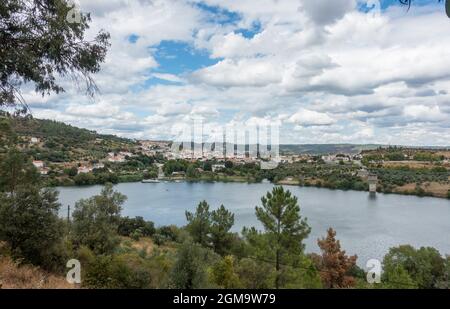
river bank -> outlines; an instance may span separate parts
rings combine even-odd
[[[410,195],[420,197],[425,196],[446,199],[450,199],[450,195],[448,186],[437,182],[430,182],[418,186],[416,183],[411,183],[397,187],[392,190],[385,190],[380,185],[377,190],[378,193],[405,195]],[[204,176],[196,178],[187,178],[182,176],[170,177],[166,177],[159,179],[159,181],[166,182],[177,182],[184,181],[194,183],[211,182],[234,183],[245,183],[249,184],[256,183],[260,183],[265,180],[258,180],[253,177],[237,176],[217,175],[213,177],[209,176]],[[288,177],[288,178],[271,183],[275,185],[284,185],[306,187],[324,188],[332,190],[357,191],[369,191],[365,187],[360,190],[350,189],[346,190],[326,185],[328,184],[322,179],[311,179],[307,181],[302,181]],[[102,185],[107,182],[98,183],[78,184],[72,182],[66,183],[62,182],[58,183],[50,184],[49,187],[82,187],[88,185]],[[124,183],[134,183],[143,181],[145,179],[142,176],[138,177],[130,177],[114,182],[115,184]]]
[[[302,216],[307,218],[312,230],[306,242],[308,252],[317,252],[317,239],[323,236],[330,226],[339,233],[343,247],[347,249],[348,254],[358,253],[363,262],[371,258],[382,258],[390,247],[405,244],[411,244],[417,247],[424,246],[432,246],[444,253],[450,252],[450,244],[445,237],[448,233],[448,218],[450,218],[450,203],[446,200],[437,198],[408,196],[396,194],[377,194],[374,198],[369,196],[368,192],[333,190],[312,187],[288,186],[289,191],[298,198]],[[200,201],[206,200],[213,210],[223,205],[235,214],[235,224],[232,231],[241,232],[244,226],[262,228],[255,215],[255,206],[261,205],[261,197],[273,188],[274,184],[268,182],[256,183],[190,182],[135,183],[123,183],[115,185],[114,188],[129,197],[123,207],[123,215],[132,217],[141,216],[146,220],[154,221],[157,226],[172,225],[182,226],[186,224],[185,211],[194,211]],[[63,206],[60,215],[66,217],[68,205],[74,206],[79,199],[87,198],[100,193],[101,185],[77,187],[58,187],[59,201]]]

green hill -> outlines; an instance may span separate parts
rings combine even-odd
[[[3,117],[8,120],[10,126],[17,139],[17,145],[21,148],[36,160],[43,160],[51,162],[66,162],[88,160],[97,160],[105,158],[108,152],[124,150],[130,150],[135,146],[135,142],[129,139],[122,138],[112,135],[108,135],[98,134],[97,132],[79,128],[60,122],[49,120],[36,119],[31,117],[9,117],[5,118],[6,114],[3,112]]]

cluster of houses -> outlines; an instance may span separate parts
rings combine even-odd
[[[44,162],[40,160],[33,160],[33,164],[38,170],[41,175],[47,175],[49,171],[50,170],[46,167]]]
[[[129,152],[122,151],[118,153],[112,152],[108,153],[107,160],[109,162],[118,163],[125,162],[128,156],[129,157],[133,157],[134,155],[133,153]]]
[[[360,163],[362,159],[363,158],[361,154],[334,154],[330,155],[325,155],[320,158],[327,164],[337,164],[341,162],[352,162],[357,164],[361,164]]]
[[[105,167],[104,163],[98,162],[100,163],[95,163],[91,165],[82,165],[77,167],[77,174],[89,173],[95,170],[96,169],[101,169]],[[44,161],[38,160],[33,160],[32,163],[38,170],[41,175],[47,175],[50,170],[46,165]],[[67,165],[68,168],[71,165]]]
[[[140,142],[139,140],[139,145],[136,150],[142,152],[142,154],[149,156],[154,156],[158,154],[160,154],[164,155],[170,153],[171,146],[171,142],[165,141],[155,141],[141,140]]]
[[[102,163],[100,162],[98,163],[94,163],[94,164],[89,166],[87,165],[83,165],[79,166],[77,172],[78,174],[89,173],[95,170],[96,169],[102,169],[106,166]]]

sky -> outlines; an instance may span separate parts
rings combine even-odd
[[[111,47],[99,73],[93,76],[100,90],[93,99],[85,96],[82,88],[63,78],[58,79],[67,92],[43,97],[34,93],[32,86],[24,90],[24,97],[36,118],[53,119],[104,133],[139,139],[172,139],[181,124],[188,122],[194,117],[202,117],[205,125],[212,128],[232,124],[260,125],[275,124],[280,125],[280,142],[284,144],[329,143],[373,143],[399,145],[450,145],[450,21],[445,14],[444,2],[415,0],[409,11],[395,0],[384,1],[364,0],[204,0],[79,0],[81,12],[90,12],[92,22],[85,39],[92,38],[101,28],[111,33]]]

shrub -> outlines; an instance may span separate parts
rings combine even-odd
[[[207,268],[211,263],[214,258],[217,258],[212,251],[202,247],[198,244],[187,241],[182,244],[177,252],[176,261],[171,274],[171,284],[174,288],[183,289],[195,289],[208,287],[208,283]]]
[[[130,236],[138,230],[143,236],[149,237],[153,235],[155,231],[154,223],[150,221],[146,221],[141,217],[139,216],[134,218],[124,217],[119,218],[118,234],[124,236]]]
[[[156,232],[167,240],[174,241],[178,241],[180,233],[180,229],[176,226],[174,225],[170,225],[168,226],[164,226],[160,227]]]
[[[107,254],[112,252],[118,244],[119,240],[117,236],[118,224],[120,216],[121,206],[127,198],[120,193],[113,191],[111,184],[107,184],[100,195],[94,196],[88,199],[77,202],[73,214],[73,240],[76,245],[84,245],[88,247],[98,254]]]
[[[5,240],[10,246],[13,257],[17,258],[21,258],[30,263],[41,266],[46,269],[53,270],[63,269],[65,266],[65,252],[62,242],[63,228],[62,223],[56,214],[60,206],[57,200],[57,192],[47,189],[41,190],[40,188],[31,186],[32,187],[22,187],[16,191],[14,195],[5,196],[0,194],[0,239]]]

